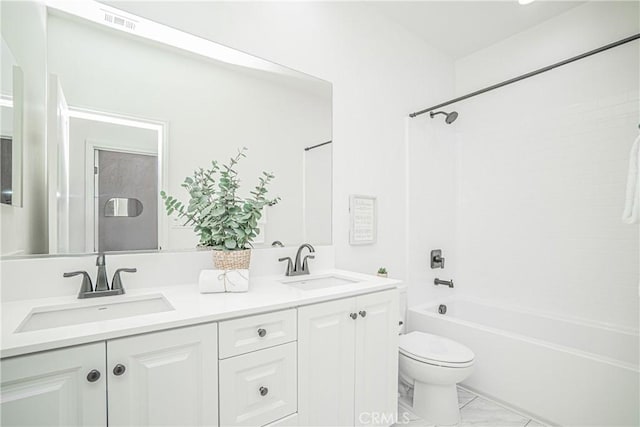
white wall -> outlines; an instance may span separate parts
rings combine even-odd
[[[452,91],[452,61],[384,18],[370,13],[360,5],[331,2],[185,2],[175,3],[153,2],[121,2],[112,5],[316,76],[333,83],[333,163],[334,171],[333,194],[333,241],[336,252],[336,265],[341,268],[373,273],[380,266],[386,266],[392,277],[405,278],[407,262],[405,173],[407,166],[404,138],[406,114],[438,98],[446,90]],[[377,196],[379,210],[377,245],[352,247],[348,242],[349,216],[348,210],[349,194],[368,194]],[[420,268],[426,268],[426,247],[419,250],[423,256]]]
[[[23,145],[23,207],[8,206],[10,205],[0,204],[1,238],[0,254],[37,253],[44,253],[48,246],[47,235],[45,157],[44,137],[46,128],[45,117],[46,82],[45,67],[46,55],[45,10],[43,5],[35,2],[2,2],[2,33],[15,58],[16,63],[22,68],[24,78]]]
[[[408,199],[408,211],[407,225],[409,230],[408,277],[410,284],[408,295],[410,306],[420,304],[436,298],[448,297],[456,293],[458,288],[456,235],[457,183],[456,143],[453,125],[447,125],[441,115],[432,119],[426,114],[415,118],[407,119],[408,151],[409,172],[407,177]],[[430,269],[430,252],[434,249],[441,249],[445,262],[444,269]],[[445,280],[454,280],[454,290],[444,286],[434,286],[434,278]],[[443,90],[437,101],[450,98],[451,94]],[[439,81],[454,84],[450,75],[448,80],[442,79]]]
[[[18,64],[15,57],[5,40],[3,34],[0,38],[0,93],[11,96],[13,92],[13,66]]]
[[[638,227],[621,223],[629,151],[633,140],[638,135],[639,75],[639,50],[637,41],[457,104],[459,118],[455,125],[458,147],[458,289],[463,293],[500,300],[545,311],[634,329],[638,329]],[[639,32],[638,2],[591,2],[456,62],[456,86],[460,94],[589,50]]]
[[[13,136],[13,109],[14,108],[10,107],[0,106],[0,135],[5,136]]]

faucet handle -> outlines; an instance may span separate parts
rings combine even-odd
[[[293,263],[291,258],[289,257],[281,257],[283,258],[279,258],[278,261],[281,262],[287,261],[287,266],[285,275],[288,276],[289,276],[292,274],[293,270]]]
[[[78,296],[79,299],[85,298],[87,293],[93,292],[93,285],[91,279],[89,275],[86,271],[77,271],[73,272],[65,272],[62,276],[66,278],[75,276],[79,275],[83,275],[83,278],[80,290]]]
[[[116,270],[113,276],[111,289],[114,290],[118,290],[120,294],[121,294],[125,293],[124,289],[122,285],[122,281],[120,275],[121,272],[132,273],[138,272],[136,268],[121,268]]]
[[[309,272],[308,263],[307,259],[315,259],[315,256],[313,255],[308,255],[303,258],[302,271],[305,272]]]
[[[442,255],[442,251],[441,249],[431,250],[431,259],[430,266],[432,269],[441,268],[443,269],[445,266],[445,259]]]

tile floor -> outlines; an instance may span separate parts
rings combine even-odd
[[[458,388],[458,400],[460,408],[461,421],[459,427],[477,426],[488,427],[544,427],[544,425],[534,420],[508,409],[461,388]],[[396,424],[397,427],[432,427],[433,425],[427,423],[423,420],[413,418],[409,423],[401,424]],[[399,414],[403,412],[403,408],[399,408]]]

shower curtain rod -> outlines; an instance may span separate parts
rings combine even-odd
[[[413,118],[417,116],[449,105],[502,87],[528,78],[548,71],[553,69],[582,59],[610,49],[630,42],[640,38],[640,33],[638,33],[601,47],[550,65],[521,75],[504,81],[467,94],[425,109],[415,112],[409,114],[409,117]]]
[[[304,151],[308,151],[313,149],[318,148],[325,145],[333,143],[332,142],[332,140],[325,142],[311,146],[304,148]]]

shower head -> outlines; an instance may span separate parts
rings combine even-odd
[[[452,113],[447,113],[443,111],[440,111],[436,112],[430,112],[431,119],[432,118],[436,115],[441,114],[445,115],[445,121],[448,125],[452,123],[457,119],[458,115],[459,114],[455,111],[450,112]]]

